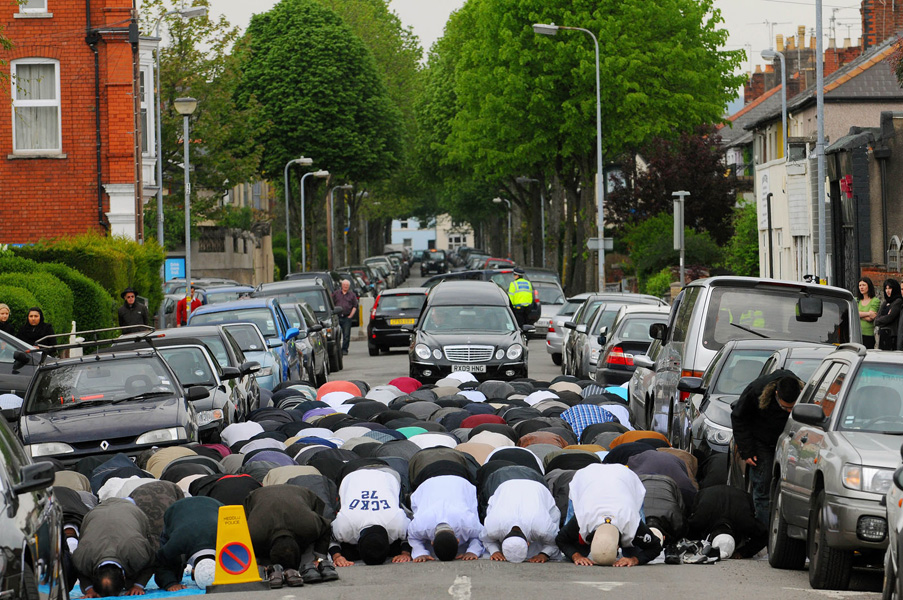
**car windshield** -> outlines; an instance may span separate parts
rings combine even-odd
[[[651,343],[652,339],[649,333],[649,329],[652,324],[659,323],[664,323],[668,320],[666,314],[659,317],[652,317],[628,316],[624,318],[618,328],[617,338],[628,341]]]
[[[535,285],[535,288],[538,293],[541,304],[563,304],[565,300],[563,292],[558,286],[544,285]]]
[[[444,251],[440,251],[430,252],[425,256],[426,260],[443,261],[447,258]]]
[[[440,333],[466,331],[473,332],[505,333],[516,331],[516,326],[508,309],[500,306],[434,306],[428,310],[423,320],[422,330],[432,333]]]
[[[866,432],[903,434],[903,400],[900,395],[903,388],[903,364],[879,363],[864,364],[858,371],[847,393],[839,423],[839,429]]]
[[[26,405],[25,414],[37,414],[84,405],[110,403],[134,398],[139,399],[150,395],[173,396],[178,394],[170,373],[157,356],[141,356],[114,360],[82,362],[39,371],[35,376]]]
[[[728,340],[741,339],[785,339],[824,343],[845,343],[850,341],[849,306],[843,299],[826,296],[822,296],[822,316],[812,322],[799,321],[797,303],[801,296],[798,292],[775,289],[715,287],[712,291],[705,325],[703,329],[703,345],[710,350],[719,350]]]
[[[257,329],[251,325],[247,324],[240,324],[236,325],[229,325],[224,328],[234,337],[242,352],[260,352],[266,350],[266,345],[265,341]]]
[[[766,360],[771,356],[773,350],[736,349],[728,356],[718,378],[715,383],[711,393],[735,395],[740,395],[747,385],[758,377]]]
[[[302,315],[296,305],[288,304],[281,304],[283,311],[289,322],[289,326],[302,330],[306,329],[304,324]]]
[[[265,307],[258,308],[246,308],[196,314],[191,316],[191,325],[209,325],[233,322],[252,322],[257,325],[265,337],[270,338],[279,336],[273,316],[269,309]]]
[[[159,353],[176,373],[183,387],[195,385],[205,385],[210,386],[215,385],[215,378],[203,350],[197,347],[173,347],[158,349]]]
[[[207,291],[207,304],[215,304],[238,300],[247,296],[251,292],[219,292]]]
[[[401,310],[420,310],[425,301],[426,296],[422,294],[395,294],[391,295],[384,295],[380,297],[378,304],[378,309]]]
[[[557,313],[558,316],[569,316],[575,314],[579,308],[583,305],[583,301],[574,301],[568,300]]]
[[[230,363],[224,341],[222,339],[219,335],[210,335],[208,336],[196,336],[211,350],[219,364],[228,366]]]
[[[595,321],[591,334],[594,336],[598,336],[601,332],[602,327],[607,327],[609,332],[621,307],[616,305],[616,306],[607,305],[602,311],[602,312]]]

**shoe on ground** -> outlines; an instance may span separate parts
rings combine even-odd
[[[339,576],[334,565],[330,562],[324,562],[319,562],[318,570],[322,578],[322,581],[325,582],[335,581],[339,579]]]
[[[288,569],[284,571],[284,579],[286,584],[290,587],[300,587],[304,585],[304,582],[302,577],[298,570],[292,569]]]
[[[665,563],[673,565],[681,563],[681,557],[680,553],[676,544],[670,544],[665,547]]]
[[[303,565],[300,572],[304,584],[308,584],[319,583],[323,581],[323,578],[319,571],[315,563],[308,563],[310,564]]]
[[[342,353],[344,355],[348,355],[349,353],[349,351],[347,350],[343,350]]]
[[[699,546],[694,542],[686,539],[682,539],[677,545],[677,552],[682,555],[685,554],[695,554],[699,552]]]
[[[273,565],[267,568],[267,582],[270,589],[279,589],[283,587],[284,577],[283,566],[276,564],[278,565]]]
[[[705,564],[709,561],[708,557],[703,554],[699,553],[693,554],[683,554],[681,559],[684,564]]]

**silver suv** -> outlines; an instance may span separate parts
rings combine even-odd
[[[884,499],[899,461],[900,437],[903,433],[903,366],[899,353],[867,351],[860,344],[844,344],[825,358],[808,382],[790,416],[776,447],[772,488],[768,548],[770,565],[777,568],[802,569],[808,555],[810,585],[817,589],[847,589],[855,553],[878,564],[887,545],[887,519]]]

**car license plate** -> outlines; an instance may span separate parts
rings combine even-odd
[[[405,318],[401,319],[390,319],[389,322],[390,325],[410,325],[415,323],[417,319],[411,318]]]
[[[482,373],[486,373],[486,365],[452,365],[451,369],[453,373],[454,372],[461,372]]]

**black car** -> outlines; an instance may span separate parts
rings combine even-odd
[[[343,365],[342,354],[342,346],[343,334],[338,322],[342,309],[335,306],[332,296],[325,287],[315,280],[293,280],[260,284],[251,297],[275,297],[282,303],[293,303],[304,302],[310,305],[318,319],[324,326],[326,330],[330,372],[336,372],[342,369]]]
[[[4,519],[0,523],[0,583],[0,597],[27,600],[38,600],[43,597],[55,600],[68,598],[61,559],[62,539],[62,508],[53,500],[50,487],[54,480],[55,467],[49,462],[33,462],[6,423],[0,421],[0,500],[3,506]],[[48,587],[40,595],[38,585]]]
[[[525,333],[533,326],[518,327],[507,296],[499,287],[488,282],[466,281],[448,281],[431,290],[415,328],[404,328],[414,333],[409,353],[409,372],[411,377],[426,382],[433,382],[457,371],[469,372],[479,380],[496,379],[509,380],[528,376],[528,348]]]
[[[367,336],[369,355],[374,356],[393,347],[401,346],[408,347],[410,343],[410,333],[401,329],[411,329],[415,327],[421,310],[429,291],[425,288],[397,288],[382,292],[377,298],[370,315],[370,319],[367,328]]]
[[[688,431],[681,437],[682,447],[702,458],[713,452],[724,453],[728,452],[732,439],[731,405],[737,400],[746,386],[761,375],[780,369],[789,369],[805,382],[828,354],[834,350],[834,346],[783,340],[754,339],[729,341],[719,351],[701,378],[682,378],[678,390],[693,392],[686,403]]]
[[[318,387],[328,381],[329,364],[326,335],[322,324],[317,320],[312,308],[306,303],[282,303],[281,306],[292,327],[298,328],[300,333],[295,339],[295,345],[303,365],[304,378]]]
[[[26,394],[18,423],[18,435],[31,457],[50,456],[72,465],[85,457],[121,453],[134,457],[148,448],[184,444],[198,440],[197,410],[193,404],[210,396],[208,389],[202,386],[185,388],[167,362],[152,348],[140,350],[120,351],[66,359],[48,359],[39,365]]]
[[[507,294],[509,287],[515,276],[512,268],[507,269],[478,269],[452,272],[438,275],[429,278],[423,283],[423,287],[431,288],[443,281],[469,280],[476,281],[492,281]],[[534,287],[534,303],[527,312],[525,322],[532,325],[538,321],[541,315],[541,304],[538,291]]]
[[[432,249],[424,252],[420,262],[420,276],[423,277],[431,273],[440,274],[448,272],[447,260],[445,251],[441,250]]]
[[[15,353],[32,349],[29,345],[14,337],[0,331],[0,393],[12,393],[20,397],[24,397],[35,370],[35,365],[39,360],[39,355],[35,358],[26,362],[20,362],[15,359]]]
[[[327,289],[331,297],[336,290],[341,288],[342,275],[335,271],[306,271],[308,272],[292,273],[284,277],[284,281],[302,281],[306,280],[315,281]]]

